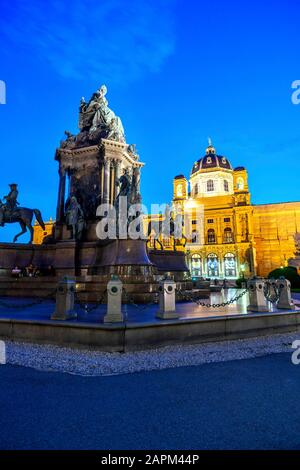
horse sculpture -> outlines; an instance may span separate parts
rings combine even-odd
[[[35,215],[37,221],[44,231],[45,227],[40,210],[36,209],[32,209],[23,207],[17,207],[11,214],[4,211],[4,216],[3,220],[4,224],[11,223],[19,223],[21,228],[21,232],[14,236],[13,243],[15,243],[18,238],[29,230],[30,234],[30,239],[29,243],[32,244],[34,232],[32,224],[33,216]],[[0,200],[0,208],[6,205]]]

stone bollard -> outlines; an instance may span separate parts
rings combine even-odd
[[[159,310],[156,315],[157,318],[164,319],[176,319],[180,317],[176,312],[176,304],[175,299],[176,285],[175,281],[170,279],[166,279],[160,282],[159,291]]]
[[[123,315],[121,310],[122,302],[122,287],[123,285],[121,281],[117,276],[113,275],[111,279],[107,285],[107,311],[104,317],[104,323],[108,323],[123,322]]]
[[[249,292],[249,299],[250,303],[247,308],[247,311],[254,312],[265,312],[269,311],[268,304],[264,294],[264,279],[256,277],[254,277],[248,280],[247,285]]]
[[[55,311],[50,318],[53,320],[66,320],[77,317],[77,314],[74,309],[74,305],[76,284],[74,278],[66,276],[58,281],[58,285],[56,295],[56,304]]]
[[[279,290],[280,296],[277,304],[277,308],[280,309],[285,309],[294,310],[295,306],[291,297],[291,284],[289,280],[284,278],[279,278],[277,281],[277,286]]]

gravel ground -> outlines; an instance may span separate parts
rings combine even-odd
[[[291,343],[296,339],[300,339],[300,332],[272,335],[249,339],[200,344],[196,345],[179,345],[144,351],[121,353],[105,353],[96,351],[68,348],[50,345],[41,345],[6,341],[6,363],[34,368],[39,370],[64,372],[77,375],[94,376],[116,375],[142,371],[156,370],[209,363],[243,359],[257,357],[277,353],[288,352],[292,353]]]

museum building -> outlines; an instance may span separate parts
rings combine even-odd
[[[205,277],[227,279],[254,275],[267,276],[271,270],[288,264],[288,260],[295,255],[295,234],[300,231],[300,202],[256,205],[251,204],[247,170],[241,166],[233,168],[227,157],[217,154],[210,140],[205,155],[193,164],[189,180],[183,175],[176,176],[173,181],[173,204],[177,210],[182,210],[189,213],[193,224],[193,214],[198,215],[203,207],[203,238],[199,241],[195,238],[189,239],[185,247],[189,267],[193,277]]]

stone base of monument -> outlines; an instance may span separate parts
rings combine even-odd
[[[136,303],[147,303],[152,302],[156,299],[160,281],[165,274],[172,276],[176,281],[178,291],[189,291],[189,296],[208,298],[210,292],[208,285],[193,291],[193,282],[186,278],[186,267],[183,254],[179,252],[150,251],[147,255],[145,242],[140,240],[121,240],[107,243],[91,241],[82,243],[66,240],[57,243],[40,245],[0,243],[0,296],[35,297],[45,297],[55,290],[58,280],[61,276],[68,275],[75,276],[77,297],[81,302],[97,302],[103,295],[112,273],[118,275],[121,279],[128,297]],[[16,279],[12,277],[11,272],[16,265],[24,270],[31,264],[39,270],[39,276],[31,278],[23,277]],[[55,269],[55,276],[49,276],[46,271],[50,265]],[[126,301],[125,293],[122,301]],[[181,300],[179,294],[176,300]]]

